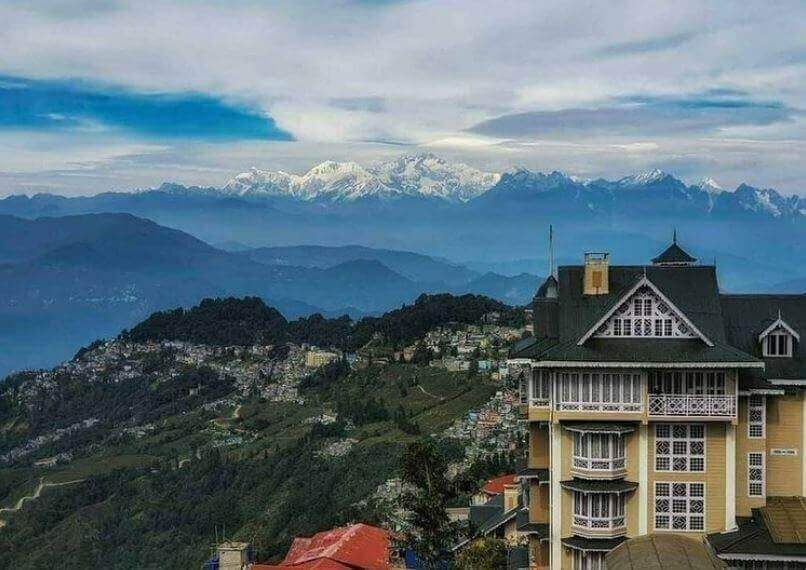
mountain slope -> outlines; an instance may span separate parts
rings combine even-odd
[[[475,273],[459,266],[413,253],[363,248],[290,248],[234,253],[221,251],[185,233],[126,214],[97,214],[28,220],[0,215],[0,304],[0,375],[12,369],[47,365],[70,355],[81,345],[129,326],[155,310],[194,304],[206,297],[256,295],[279,307],[288,318],[315,313],[361,315],[378,313],[413,300],[423,292],[474,292]],[[498,287],[509,303],[527,302],[538,280],[535,276],[533,283],[513,296],[509,285]],[[495,295],[495,280],[509,284],[511,279],[492,275],[493,286],[478,287]]]
[[[246,250],[240,253],[251,260],[272,265],[289,265],[303,267],[329,268],[347,261],[364,260],[375,260],[410,280],[425,283],[463,284],[476,277],[476,273],[458,264],[411,252],[372,248],[361,246],[342,246],[338,247],[316,246],[287,246],[283,247],[265,247]]]
[[[489,408],[502,416],[501,424],[485,428],[509,465],[508,453],[524,436],[518,428],[511,389],[478,375],[409,364],[374,365],[354,370],[341,360],[314,371],[305,366],[303,343],[316,342],[329,349],[319,324],[304,320],[289,324],[278,311],[253,298],[209,300],[192,309],[157,313],[113,341],[92,343],[68,362],[51,370],[19,373],[0,385],[0,509],[16,505],[22,497],[32,497],[20,509],[0,512],[0,568],[39,569],[58,564],[72,568],[199,568],[222,527],[230,539],[251,541],[261,561],[280,557],[294,538],[358,519],[370,522],[389,512],[376,492],[398,474],[401,449],[421,433],[435,435],[456,463],[467,456],[465,478],[473,489],[488,476],[486,469],[502,469],[501,460],[476,459],[479,449],[490,450],[488,438],[470,438],[470,424],[469,411]],[[508,324],[521,326],[524,312],[481,297],[424,296],[414,304],[353,325],[339,320],[328,323],[347,336],[335,336],[336,346],[361,347],[378,332],[397,345],[412,344],[433,327],[454,323],[480,324],[482,316],[495,309]]]

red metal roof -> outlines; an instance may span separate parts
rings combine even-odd
[[[515,474],[506,474],[508,475],[503,475],[496,478],[489,479],[482,488],[483,492],[489,495],[497,495],[503,493],[505,485],[511,485],[515,483]]]
[[[365,524],[355,524],[318,533],[310,538],[296,538],[283,561],[278,565],[254,565],[254,570],[267,570],[292,568],[296,570],[387,570],[389,566],[389,534],[385,530]]]

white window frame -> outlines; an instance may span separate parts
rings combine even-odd
[[[529,404],[533,406],[546,406],[550,405],[551,399],[551,389],[552,381],[551,372],[547,370],[535,369],[532,372],[529,396]]]
[[[626,469],[626,443],[624,434],[587,432],[574,432],[574,439],[572,461],[572,467],[578,469],[607,472]]]
[[[605,570],[604,558],[605,552],[593,551],[574,550],[573,555],[573,570]]]
[[[766,434],[766,397],[757,395],[748,397],[747,406],[747,435],[748,439],[763,439]],[[758,419],[754,419],[754,412],[758,414]]]
[[[653,487],[653,525],[655,531],[666,532],[696,532],[700,533],[706,531],[706,487],[704,482],[656,481]],[[683,519],[686,528],[675,527],[675,519]],[[701,511],[692,513],[691,506],[697,503],[701,503]],[[663,510],[658,510],[661,501],[667,501],[667,508]],[[668,493],[658,493],[662,485],[667,486]],[[692,528],[692,521],[700,521],[700,528]],[[660,518],[666,518],[668,523],[659,525],[658,523]],[[692,494],[693,489],[701,489],[701,495]],[[684,490],[684,494],[676,494],[679,490]],[[684,510],[674,511],[684,506]]]
[[[644,408],[643,399],[643,375],[633,372],[608,371],[602,372],[576,371],[555,373],[554,406],[556,411],[633,412],[642,412]]]
[[[594,336],[600,338],[621,338],[625,337],[638,338],[697,338],[697,333],[681,314],[667,301],[663,299],[649,286],[639,288],[633,295],[618,306],[613,315],[596,329]]]
[[[529,381],[526,377],[526,371],[522,371],[518,377],[518,388],[519,402],[522,404],[527,404],[529,401]]]
[[[707,441],[705,424],[699,423],[659,423],[655,425],[654,450],[654,472],[685,473],[704,473],[707,467],[706,462],[706,455]],[[691,469],[693,459],[702,458],[702,469]],[[668,444],[668,453],[659,453],[659,442]],[[659,468],[659,459],[668,459],[668,468]],[[692,428],[702,429],[702,436],[692,436]],[[701,454],[692,453],[692,450],[697,448],[699,444],[703,445]],[[675,431],[679,432],[685,427],[685,436],[676,435]],[[675,465],[685,465],[685,469],[675,469]],[[661,433],[668,428],[668,436]]]
[[[747,472],[748,494],[748,498],[764,498],[766,495],[766,460],[764,452],[748,452],[747,457]],[[753,485],[758,485],[758,492],[753,493]],[[759,473],[754,473],[755,470]]]
[[[573,491],[573,511],[572,526],[593,531],[616,531],[626,529],[626,495],[622,493],[585,493],[581,491]],[[607,516],[601,513],[606,510]]]
[[[793,354],[794,337],[785,329],[781,328],[766,335],[762,340],[762,352],[764,357],[775,358],[791,358]],[[783,348],[781,345],[782,341],[784,344]],[[784,349],[783,353],[780,348]],[[773,350],[769,350],[772,346]]]

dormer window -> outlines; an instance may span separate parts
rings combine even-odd
[[[783,331],[772,333],[767,335],[763,342],[763,356],[768,357],[792,357],[792,336],[787,332]]]
[[[764,357],[792,357],[794,350],[794,343],[800,340],[799,334],[789,325],[784,321],[779,312],[778,318],[759,335],[759,341],[762,347],[762,353]]]

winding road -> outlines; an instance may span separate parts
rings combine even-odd
[[[0,508],[0,514],[17,512],[23,507],[26,501],[32,501],[38,499],[46,488],[64,486],[77,483],[84,481],[84,479],[80,479],[69,481],[55,483],[45,482],[44,479],[40,479],[40,481],[32,495],[28,495],[20,498],[13,507],[8,507]],[[4,520],[0,518],[0,530],[8,523]]]

